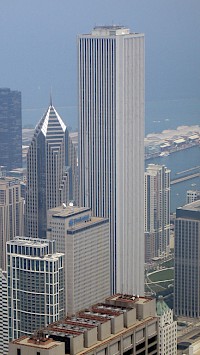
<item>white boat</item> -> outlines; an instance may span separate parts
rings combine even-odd
[[[161,157],[164,157],[169,156],[169,152],[165,151],[167,152],[162,152],[158,155]]]

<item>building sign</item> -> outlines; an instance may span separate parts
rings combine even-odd
[[[69,223],[69,227],[71,227],[79,223],[89,221],[90,219],[90,215],[88,214],[83,216],[82,216],[72,219],[70,219]]]

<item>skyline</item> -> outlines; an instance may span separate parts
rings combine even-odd
[[[60,0],[59,4],[51,0],[45,0],[41,3],[37,0],[33,3],[29,1],[20,0],[16,3],[2,1],[0,5],[0,26],[1,64],[0,68],[1,87],[9,87],[13,90],[22,90],[23,124],[30,123],[35,125],[48,103],[48,96],[52,86],[55,104],[64,120],[67,124],[75,129],[77,125],[77,57],[76,52],[77,34],[86,33],[95,25],[108,24],[119,24],[127,26],[133,30],[145,33],[146,43],[146,93],[147,109],[146,113],[147,119],[149,112],[148,103],[153,101],[162,100],[196,99],[196,113],[200,113],[200,98],[199,91],[200,79],[198,63],[200,59],[200,51],[196,43],[200,35],[199,15],[200,11],[200,4],[197,0],[172,1],[162,4],[158,0],[154,0],[149,3],[144,0],[127,1],[125,7],[120,1],[108,0],[102,7],[102,2],[87,0],[83,3],[79,0],[71,1],[66,4],[64,0]],[[153,106],[153,110],[156,114],[157,108]],[[174,110],[174,105],[171,101],[170,105]]]

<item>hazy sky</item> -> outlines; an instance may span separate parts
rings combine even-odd
[[[49,95],[51,87],[53,88],[53,102],[59,113],[64,115],[63,119],[71,125],[76,126],[77,86],[77,66],[76,35],[83,33],[89,33],[95,25],[121,24],[130,27],[133,31],[145,33],[146,50],[146,100],[193,98],[200,99],[200,0],[63,0],[0,0],[0,87],[7,87],[22,91],[23,107],[23,122],[37,122],[49,103]]]

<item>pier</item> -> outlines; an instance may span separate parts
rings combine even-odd
[[[200,177],[200,173],[198,172],[191,174],[172,180],[170,184],[172,185],[188,180],[198,177]]]
[[[194,170],[200,169],[200,166],[195,166],[195,167],[179,172],[176,173],[176,175],[178,175],[186,173],[191,171]]]

